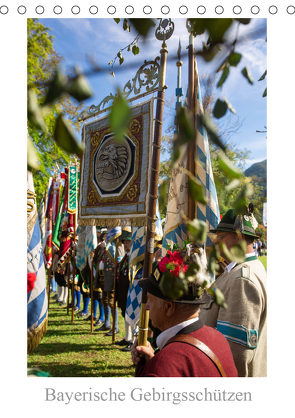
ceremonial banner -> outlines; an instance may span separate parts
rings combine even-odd
[[[44,245],[45,233],[45,197],[44,195],[41,201],[38,213],[38,215],[40,226],[41,239],[41,243],[42,247]]]
[[[188,176],[184,173],[183,169],[187,169],[188,153],[187,145],[183,145],[180,149],[180,154],[178,159],[175,163],[172,172],[168,198],[167,212],[164,231],[163,246],[163,256],[165,252],[166,245],[172,245],[177,242],[181,248],[184,240],[188,239],[182,215],[182,212],[185,216],[188,212]],[[196,129],[197,139],[196,137],[198,165],[196,163],[196,173],[193,173],[204,186],[204,193],[208,200],[208,204],[203,204],[197,203],[195,218],[203,221],[207,223],[207,233],[211,229],[216,228],[220,218],[220,215],[216,190],[213,176],[209,148],[209,143],[206,130],[200,123],[200,117],[203,112],[200,84],[198,82],[197,87],[197,123]],[[206,244],[208,246],[212,245],[212,242],[208,236]],[[195,73],[197,72],[196,61],[195,62]],[[194,79],[198,80],[197,75]]]
[[[76,266],[81,272],[85,266],[87,262],[87,258],[91,251],[97,247],[97,235],[95,226],[83,226],[79,225],[77,229],[77,233],[78,239],[76,250]]]
[[[153,130],[153,98],[141,104],[131,107],[132,117],[131,123],[125,133],[124,138],[120,143],[116,142],[109,126],[108,116],[84,125],[83,130],[83,140],[85,147],[81,165],[81,179],[79,203],[79,225],[85,225],[118,226],[122,225],[139,226],[146,223],[148,207],[148,182],[150,177],[151,155],[151,146]]]
[[[139,320],[140,316],[141,302],[141,296],[142,290],[140,286],[138,284],[139,279],[141,279],[143,274],[143,267],[141,267],[138,271],[135,278],[132,283],[131,287],[129,287],[128,292],[127,298],[125,315],[125,319],[128,323],[130,326],[134,326]]]
[[[56,220],[59,206],[60,188],[60,181],[58,180],[53,180],[53,193],[52,212],[52,223],[54,227]]]
[[[62,230],[61,227],[61,223],[63,216],[64,212],[64,208],[65,194],[66,187],[64,187],[62,192],[61,194],[62,196],[60,200],[59,207],[53,231],[52,238],[52,242],[55,247],[59,250],[60,246],[60,239]]]
[[[111,228],[109,227],[107,231],[106,238],[106,250],[109,257],[112,261],[113,263],[115,262],[116,246],[116,241],[114,240],[120,236],[122,232],[122,228],[118,226],[117,227]],[[116,260],[119,261],[121,260]]]
[[[52,230],[53,226],[52,221],[52,216],[53,194],[53,188],[51,184],[50,190],[49,188],[47,203],[46,216],[45,214],[46,220],[45,232],[44,247],[43,251],[44,261],[46,269],[49,269],[52,263]]]
[[[145,253],[146,237],[146,226],[139,227],[132,227],[132,240],[130,252],[129,262],[129,266],[130,284],[132,284],[135,277],[142,264],[144,257]],[[158,201],[157,202],[156,215],[157,219],[156,223],[154,243],[154,253],[163,245],[158,243],[163,239],[163,232],[160,214],[159,208]]]
[[[48,307],[46,288],[46,278],[42,252],[42,248],[40,230],[37,212],[36,195],[34,191],[33,178],[32,173],[28,171],[27,202],[27,273],[36,273],[36,280],[33,288],[27,295],[27,349],[29,353],[38,346],[46,332],[47,326],[47,305]]]
[[[72,213],[70,214],[76,213],[77,209],[78,192],[79,174],[78,168],[76,166],[72,166],[69,168],[68,179],[68,213]]]
[[[63,215],[61,223],[60,249],[59,250],[58,269],[65,263],[66,263],[72,254],[72,246],[74,231],[74,223],[73,214],[68,213],[67,208],[68,210],[68,204],[67,193],[69,185],[68,184],[68,168],[65,168],[65,198],[63,206]]]

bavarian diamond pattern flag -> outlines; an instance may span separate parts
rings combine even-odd
[[[87,262],[87,258],[91,251],[97,247],[97,235],[95,226],[83,226],[79,225],[77,229],[77,233],[78,239],[76,250],[76,266],[81,272],[85,266]]]
[[[188,153],[187,145],[183,145],[180,149],[180,155],[173,167],[168,196],[167,212],[164,231],[163,246],[163,250],[162,257],[166,252],[166,245],[178,244],[182,249],[183,241],[188,239],[182,214],[187,215],[188,191],[188,176],[184,173],[183,169],[187,169]],[[203,111],[201,92],[200,86],[198,82],[197,87],[197,133],[197,153],[198,163],[196,166],[197,173],[195,173],[198,180],[202,183],[208,204],[203,204],[197,203],[195,217],[207,223],[207,233],[211,229],[216,228],[220,218],[220,214],[211,163],[209,148],[209,143],[206,130],[200,123],[200,117]],[[206,244],[209,246],[213,244],[208,236]],[[197,73],[196,60],[195,62],[195,73]],[[197,81],[199,77],[195,77]]]
[[[46,278],[42,250],[41,238],[36,201],[36,195],[34,191],[33,177],[31,172],[28,172],[27,189],[27,273],[36,273],[36,280],[32,289],[27,295],[27,347],[28,353],[32,351],[38,346],[47,330],[47,323],[48,305],[46,289]]]
[[[131,287],[129,287],[128,291],[126,307],[125,315],[125,319],[128,323],[129,325],[133,326],[139,321],[141,304],[141,298],[142,290],[140,286],[138,284],[139,279],[141,279],[143,274],[143,267],[141,267],[138,271],[132,283]]]

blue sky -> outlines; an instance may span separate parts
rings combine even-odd
[[[267,99],[261,97],[266,86],[266,80],[257,82],[267,67],[266,19],[253,19],[249,25],[240,25],[239,36],[242,40],[236,47],[236,51],[241,53],[243,57],[237,68],[232,69],[230,75],[221,89],[217,89],[216,97],[226,97],[236,110],[237,114],[231,116],[231,121],[241,120],[242,124],[238,132],[228,140],[241,149],[247,149],[251,151],[250,158],[246,163],[245,169],[254,163],[267,159],[266,133],[256,133],[256,130],[263,130],[267,126],[266,115],[266,107]],[[41,23],[50,28],[54,38],[54,47],[57,52],[64,57],[63,65],[67,69],[76,65],[84,70],[91,69],[86,55],[90,54],[100,66],[105,67],[116,56],[118,51],[128,45],[137,36],[133,28],[130,33],[122,30],[122,21],[117,25],[112,18],[106,19],[85,18],[65,19],[40,19]],[[144,60],[153,59],[160,54],[161,44],[154,36],[154,30],[151,30],[146,41],[139,39],[138,44],[141,52],[136,56],[126,50],[122,52],[125,60],[118,72],[119,64],[117,59],[114,69],[116,77],[112,77],[108,72],[89,78],[94,95],[85,105],[97,104],[106,96],[111,93],[115,94],[117,86],[123,87],[125,83],[133,78],[137,70]],[[176,55],[180,38],[182,49],[182,85],[186,90],[188,73],[187,58],[187,47],[189,40],[185,19],[177,18],[173,20],[175,27],[173,35],[167,42],[169,60],[167,66],[166,83],[168,87],[165,94],[166,99],[174,98],[177,79]],[[198,58],[198,69],[200,75],[214,73],[222,60],[221,56],[207,64],[202,58]],[[250,85],[246,79],[240,74],[245,65],[249,66],[255,85]],[[163,135],[165,130],[173,121],[172,109],[166,108],[164,116],[165,122],[163,128]],[[195,42],[195,48],[200,49],[204,38],[196,37]],[[135,64],[134,69],[123,70],[124,64]],[[234,28],[232,32],[227,35],[231,40],[235,33]],[[221,76],[219,72],[217,79]]]

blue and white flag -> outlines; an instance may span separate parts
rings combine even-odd
[[[182,169],[187,169],[188,155],[188,150],[187,143],[180,148],[180,155],[173,167],[168,196],[168,201],[164,232],[162,257],[166,252],[166,245],[178,244],[182,249],[184,241],[188,239],[183,216],[188,214],[188,177]],[[195,217],[207,223],[207,233],[211,229],[216,228],[220,219],[220,215],[216,190],[214,181],[209,149],[209,143],[206,130],[200,123],[200,117],[203,111],[200,85],[198,81],[197,88],[197,96],[196,139],[198,163],[196,166],[196,173],[193,173],[204,186],[204,193],[207,198],[207,204],[203,204],[197,203]],[[206,245],[212,245],[211,238],[207,237]],[[197,66],[195,60],[195,73],[197,73]],[[198,80],[197,75],[194,79]]]
[[[122,231],[122,227],[121,226],[117,226],[112,228],[108,226],[106,237],[106,250],[108,255],[114,264],[115,259],[116,249],[116,242],[115,240],[121,235]],[[121,257],[116,261],[120,261]]]
[[[140,316],[141,302],[142,289],[138,284],[139,279],[141,279],[143,274],[143,267],[141,267],[138,271],[135,278],[132,283],[131,287],[129,287],[127,297],[125,316],[125,320],[127,321],[130,326],[134,326],[139,320]]]
[[[129,267],[130,283],[132,283],[138,271],[142,265],[142,262],[144,258],[145,253],[146,237],[146,226],[142,226],[140,227],[132,227],[132,240],[130,252],[129,263]],[[154,242],[154,251],[155,253],[159,247],[160,249],[158,242],[162,240],[163,236],[163,232],[160,214],[158,202],[157,200],[156,213],[156,217],[157,217]]]
[[[76,266],[81,272],[86,265],[88,255],[98,246],[97,239],[96,226],[83,226],[79,225],[76,232],[78,237],[76,252]]]
[[[36,195],[34,190],[33,177],[31,172],[28,172],[27,183],[27,273],[36,273],[36,280],[33,288],[27,295],[27,350],[29,354],[32,351],[38,346],[46,332],[47,328],[48,306],[48,302],[46,288],[46,277],[42,251],[42,247],[41,238],[36,201]]]

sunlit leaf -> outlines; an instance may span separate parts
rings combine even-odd
[[[190,197],[196,201],[200,203],[205,204],[207,203],[207,199],[205,195],[204,194],[204,187],[202,183],[193,176],[190,176],[188,182],[188,192]]]
[[[84,75],[81,74],[80,73],[67,90],[68,93],[78,101],[83,101],[93,96],[92,91],[87,79]]]
[[[241,185],[241,180],[239,179],[234,179],[234,180],[230,182],[226,187],[225,185],[225,190],[228,191],[228,192],[233,190]]]
[[[253,85],[254,84],[252,76],[250,71],[248,67],[246,65],[242,71],[242,73],[246,79],[247,79],[249,83]]]
[[[29,90],[28,92],[27,105],[27,115],[28,121],[32,123],[36,128],[42,130],[43,134],[47,132],[47,127],[43,118],[42,112],[37,99],[36,94],[32,91],[34,90]]]
[[[43,101],[43,106],[50,104],[51,104],[66,91],[67,87],[67,81],[65,76],[62,72],[60,68],[58,68],[51,82],[44,102]]]
[[[30,137],[28,135],[27,140],[27,164],[28,168],[31,172],[32,169],[38,169],[39,165],[38,162],[39,160],[33,143]]]
[[[263,74],[258,81],[260,81],[264,80],[267,74],[267,69]]]
[[[236,199],[233,203],[233,207],[237,213],[240,213],[244,211],[245,207],[249,206],[248,205],[248,198],[252,196],[253,192],[253,187],[251,184],[247,183],[246,183],[242,189],[240,193]]]
[[[207,234],[207,226],[206,222],[196,219],[192,221],[187,222],[187,229],[189,232],[191,236],[194,243],[204,243],[206,242]]]
[[[218,156],[219,166],[222,171],[228,179],[240,179],[241,177],[241,172],[227,157],[224,153],[219,151]]]
[[[230,70],[229,71],[229,67],[230,66],[226,65],[223,70],[222,74],[217,84],[218,89],[220,87],[221,87],[227,78],[229,74]]]
[[[124,138],[124,134],[127,128],[129,127],[131,119],[131,110],[122,94],[118,88],[117,94],[114,100],[109,116],[110,127],[114,134],[116,140],[119,142]]]
[[[267,88],[266,88],[262,96],[262,97],[266,97],[267,95]]]
[[[64,150],[71,154],[75,154],[79,157],[81,157],[83,153],[83,148],[84,148],[83,144],[80,144],[77,139],[74,131],[69,121],[68,122],[61,113],[57,118],[54,133],[54,138],[56,143]]]
[[[222,240],[219,244],[220,248],[226,259],[230,261],[230,262],[235,261],[238,263],[241,263],[245,261],[246,246],[246,242],[244,241],[240,241],[236,244],[232,246],[230,250],[229,250],[226,245]]]
[[[139,47],[138,47],[136,43],[135,45],[133,45],[132,49],[132,53],[135,55],[137,55],[140,51]]]
[[[216,129],[216,128],[212,120],[208,114],[204,113],[205,114],[201,115],[200,120],[201,123],[205,128],[212,141],[220,148],[224,151],[225,151],[225,147],[218,135]]]
[[[223,308],[227,309],[228,305],[226,304],[224,296],[222,292],[219,288],[213,288],[215,289],[210,288],[209,290],[208,288],[208,292],[212,297],[215,303],[219,306],[223,307]]]
[[[205,19],[203,18],[198,18],[194,19],[190,18],[191,19],[188,19],[190,26],[190,31],[193,35],[195,37],[204,33],[206,29]]]

